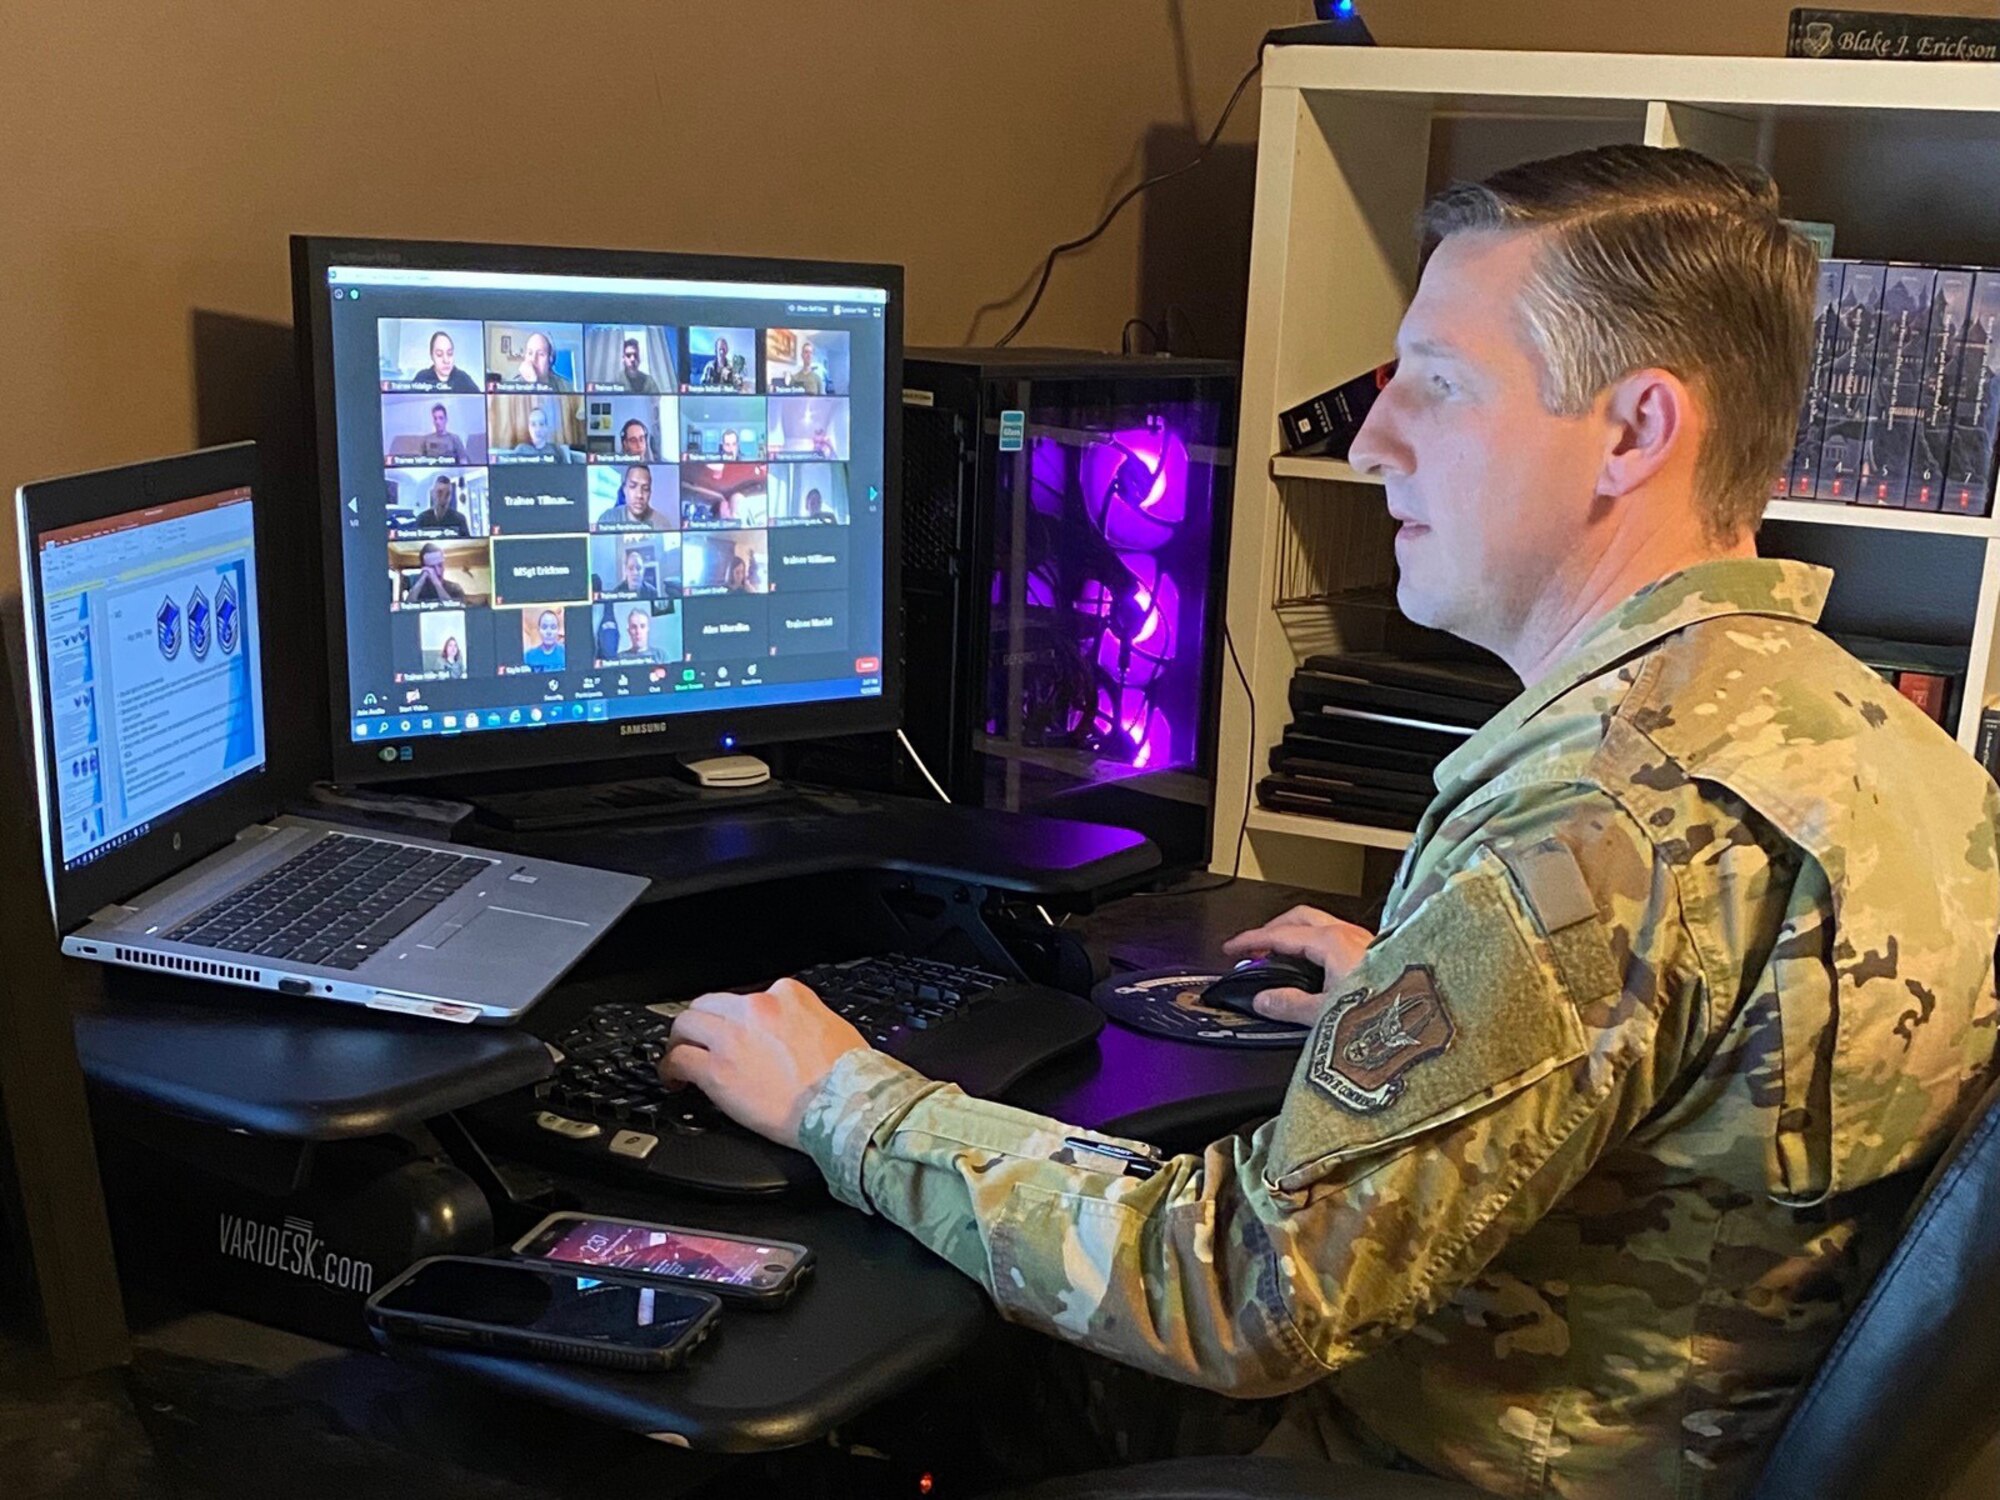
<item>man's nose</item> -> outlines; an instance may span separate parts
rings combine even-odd
[[[1354,468],[1373,477],[1381,478],[1390,473],[1405,474],[1409,472],[1406,449],[1397,434],[1394,415],[1395,396],[1392,381],[1377,397],[1350,445],[1347,462]]]

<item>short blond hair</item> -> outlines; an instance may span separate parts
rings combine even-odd
[[[1706,409],[1709,429],[1696,459],[1696,497],[1710,536],[1725,542],[1758,525],[1775,477],[1792,449],[1809,369],[1817,256],[1812,244],[1780,220],[1777,186],[1759,169],[1731,167],[1689,150],[1612,145],[1519,165],[1477,183],[1455,184],[1430,199],[1420,216],[1427,249],[1453,233],[1524,230],[1545,236],[1519,307],[1526,331],[1544,361],[1543,404],[1560,415],[1582,414],[1606,386],[1637,369],[1662,368],[1686,382]]]

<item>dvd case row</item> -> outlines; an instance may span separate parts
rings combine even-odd
[[[1774,484],[1774,496],[1982,516],[1991,511],[1995,475],[1996,421],[2000,421],[2000,342],[2000,269],[1827,259],[1820,266],[1816,291],[1810,376],[1791,459]]]

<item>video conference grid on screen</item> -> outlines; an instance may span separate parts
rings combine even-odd
[[[881,692],[885,294],[879,289],[645,282],[596,277],[337,269],[329,271],[344,523],[351,733],[355,741],[659,714],[677,709],[768,706],[872,695]]]

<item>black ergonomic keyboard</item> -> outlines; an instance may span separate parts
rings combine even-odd
[[[207,907],[165,934],[168,939],[225,950],[341,969],[354,969],[490,865],[492,860],[353,835],[330,834],[245,886]]]
[[[771,1194],[819,1180],[810,1160],[734,1126],[695,1089],[667,1090],[655,1071],[673,1021],[686,1001],[652,1004],[604,1003],[551,1044],[557,1074],[532,1092],[478,1107],[473,1118],[509,1142],[561,1165],[588,1167],[668,1185],[726,1194]],[[1092,1040],[1103,1027],[1103,1013],[1081,997],[981,970],[893,954],[816,967],[797,975],[876,1046],[934,1078],[956,1083],[970,1093],[991,1097],[1042,1063]]]

